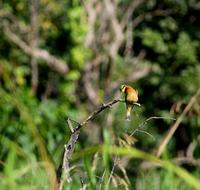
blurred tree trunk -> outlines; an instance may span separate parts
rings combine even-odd
[[[85,42],[86,46],[92,50],[93,54],[92,58],[88,60],[81,77],[80,82],[81,84],[83,82],[84,91],[87,101],[88,99],[89,110],[91,111],[101,102],[107,100],[113,96],[115,90],[118,89],[121,82],[127,82],[137,80],[145,76],[149,73],[150,69],[143,65],[142,61],[146,54],[143,50],[135,55],[133,51],[133,32],[135,28],[141,21],[133,26],[134,19],[138,19],[133,17],[134,12],[138,9],[138,7],[145,4],[146,0],[137,0],[128,2],[123,4],[115,1],[109,0],[98,1],[96,0],[90,0],[86,2],[82,1],[87,17],[87,22],[89,27],[88,32],[86,36]],[[113,81],[113,73],[116,72],[116,65],[118,60],[120,56],[118,52],[122,51],[125,63],[128,63],[133,66],[129,71],[128,65],[121,73],[128,72],[127,74],[121,76],[117,81]],[[136,69],[137,63],[140,63],[140,69]],[[97,93],[101,88],[104,93],[102,94]],[[134,62],[137,62],[135,65]]]
[[[29,5],[30,13],[30,21],[31,25],[30,36],[30,46],[32,50],[37,48],[38,46],[38,34],[39,30],[38,19],[38,11],[39,5],[37,0],[31,0]],[[38,82],[38,66],[37,61],[35,57],[36,56],[31,56],[31,80],[32,92],[35,96],[37,92]]]

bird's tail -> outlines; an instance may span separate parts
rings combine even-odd
[[[127,105],[127,111],[126,116],[126,120],[129,121],[131,120],[131,115],[132,105]]]

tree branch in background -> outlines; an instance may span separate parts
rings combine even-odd
[[[32,51],[38,47],[38,32],[39,34],[38,19],[37,17],[38,13],[38,1],[34,0],[31,0],[29,4],[30,8],[30,21],[31,25],[30,36],[30,46],[32,50]],[[38,81],[38,67],[36,58],[33,56],[31,56],[31,79],[32,93],[35,95],[37,93]]]
[[[122,20],[121,21],[122,28],[124,29],[132,17],[133,14],[136,9],[142,4],[146,1],[148,0],[135,0],[131,2],[123,16]]]
[[[165,149],[168,143],[177,129],[187,113],[188,113],[193,106],[196,101],[196,100],[200,93],[200,89],[198,89],[195,95],[191,97],[190,101],[189,102],[185,108],[182,113],[178,118],[175,123],[171,126],[164,138],[162,140],[157,150],[156,156],[159,157],[160,157],[163,152]]]
[[[199,143],[197,143],[200,137],[200,135],[198,135],[197,139],[190,143],[186,151],[186,155],[184,156],[179,156],[172,159],[172,162],[178,165],[184,165],[182,164],[186,165],[185,164],[192,166],[199,166],[200,164],[200,159],[196,159],[194,156],[194,151],[198,144]],[[140,165],[140,167],[143,171],[144,170],[150,169],[156,167],[160,167],[160,165],[147,161],[143,161]]]
[[[169,15],[173,13],[173,11],[169,9],[170,10],[166,10],[158,9],[157,10],[149,12],[139,15],[133,19],[132,23],[133,29],[141,23],[145,18],[152,17],[161,16],[165,16]]]
[[[99,87],[105,89],[105,96],[110,95],[115,88],[118,87],[118,81],[114,83],[114,89],[112,86],[111,81],[112,77],[113,65],[115,62],[120,48],[125,40],[125,43],[127,55],[125,55],[125,61],[126,63],[126,58],[132,50],[133,43],[132,36],[132,17],[133,13],[137,7],[143,4],[147,0],[137,0],[129,3],[126,7],[126,9],[121,16],[118,13],[119,4],[114,1],[108,0],[100,1],[94,0],[84,1],[82,0],[81,2],[85,10],[87,16],[87,20],[89,27],[85,42],[86,46],[93,49],[94,55],[92,59],[88,61],[87,66],[88,64],[90,69],[86,69],[82,74],[81,79],[86,82],[83,83],[85,93],[92,109],[99,104],[98,100],[99,100],[97,91],[95,90],[100,88],[96,86],[95,87],[95,82],[101,86]],[[135,80],[147,75],[149,72],[145,67],[144,72],[130,72],[130,79],[127,81],[127,77],[122,81],[128,82],[133,80],[131,78]],[[94,61],[98,56],[98,66],[94,68],[92,67]],[[103,10],[104,14],[101,14]],[[141,52],[144,53],[144,51]]]
[[[66,64],[63,60],[59,59],[52,55],[47,51],[42,49],[34,48],[34,49],[32,48],[18,36],[13,32],[11,30],[9,27],[7,22],[4,22],[4,27],[3,25],[4,31],[4,33],[9,40],[15,44],[20,48],[28,55],[33,57],[37,59],[40,59],[46,62],[48,66],[49,66],[61,74],[65,74],[69,70],[67,65]]]
[[[112,82],[110,86],[110,87],[106,93],[109,97],[111,94],[115,94],[115,93],[119,88],[119,84],[126,84],[132,82],[134,82],[140,79],[145,77],[146,76],[150,73],[151,69],[148,65],[144,66],[143,67],[143,68],[132,70],[131,71],[131,72],[127,74],[126,78],[117,80]]]
[[[112,39],[112,43],[111,43],[109,48],[108,51],[112,59],[114,59],[116,58],[116,54],[118,50],[121,45],[121,44],[124,39],[123,31],[121,26],[117,18],[117,15],[114,3],[110,0],[104,0],[104,5],[107,16],[109,18],[111,25],[112,31],[113,29],[114,37],[116,38]],[[110,34],[110,37],[111,39],[113,34]]]
[[[98,10],[96,3],[97,5],[97,1],[96,0],[92,0],[91,2],[86,4],[83,0],[82,1],[82,3],[86,11],[88,20],[88,31],[85,42],[86,46],[89,47],[94,48],[94,46],[92,46],[96,43],[94,42],[95,40],[95,25],[98,14],[97,8]]]
[[[92,108],[93,110],[94,108],[94,107],[98,106],[97,95],[97,90],[93,84],[94,78],[94,72],[92,71],[96,70],[101,63],[101,61],[102,59],[100,54],[98,55],[90,61],[86,62],[85,68],[83,72],[82,77],[80,79],[83,83],[83,84],[85,91],[86,94]]]
[[[85,92],[89,101],[92,106],[92,107],[96,107],[98,103],[97,100],[97,92],[94,86],[93,87],[92,78],[92,74],[88,71],[90,70],[86,70],[82,76],[83,85],[85,90]]]

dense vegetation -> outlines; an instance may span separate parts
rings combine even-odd
[[[131,123],[125,120],[126,108],[124,104],[120,102],[105,110],[82,128],[70,165],[72,168],[70,172],[72,179],[71,183],[64,182],[64,189],[143,189],[180,190],[199,189],[200,167],[200,99],[199,95],[200,81],[200,29],[199,22],[200,4],[198,0],[184,0],[180,1],[168,0],[159,1],[153,0],[81,0],[64,1],[60,0],[48,0],[12,1],[0,1],[0,148],[0,189],[52,189],[55,172],[61,160],[64,144],[68,141],[71,134],[66,122],[68,117],[76,121],[81,122],[91,113],[101,105],[115,99],[122,98],[119,88],[122,83],[128,84],[138,89],[140,107],[134,106]],[[153,155],[160,147],[167,133],[176,121],[180,121],[175,132],[170,138],[159,158]],[[76,127],[78,123],[74,122],[72,126]]]

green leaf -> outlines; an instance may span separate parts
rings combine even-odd
[[[177,46],[176,57],[179,62],[187,64],[194,63],[196,63],[198,59],[197,56],[197,49],[196,51],[197,44],[196,42],[191,40],[187,33],[183,32],[182,31],[179,35],[177,42],[176,41]]]
[[[16,165],[16,154],[15,149],[11,149],[7,157],[7,159],[5,163],[4,171],[5,175],[9,178],[12,178],[13,176],[13,171],[16,166],[15,163]]]
[[[140,35],[142,38],[142,43],[146,46],[153,49],[156,53],[166,53],[168,50],[168,48],[163,39],[162,34],[157,31],[153,30],[149,28],[145,28],[147,29],[144,29]]]

